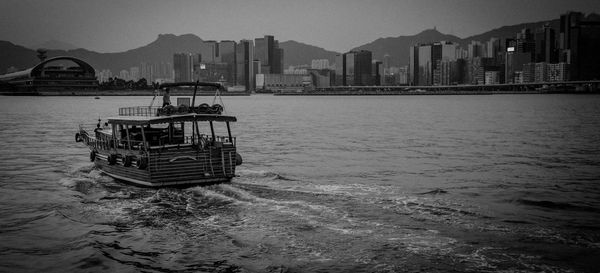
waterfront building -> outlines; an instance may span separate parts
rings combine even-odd
[[[301,75],[293,74],[257,74],[256,81],[257,89],[266,92],[295,91],[301,91],[305,89],[305,87],[310,87],[312,83],[311,75],[306,74]]]
[[[219,56],[220,62],[226,65],[226,72],[224,76],[224,81],[230,86],[236,85],[236,68],[237,64],[236,59],[236,48],[237,44],[233,41],[227,40],[219,42]]]
[[[345,84],[344,76],[345,62],[344,54],[336,54],[335,59],[335,85],[338,86],[344,86]]]
[[[194,62],[192,53],[177,53],[173,55],[173,59],[174,81],[177,82],[189,82],[194,80],[193,77],[194,70],[193,68]]]
[[[9,91],[24,94],[35,94],[39,91],[58,90],[96,90],[98,86],[95,69],[85,61],[74,57],[66,56],[59,56],[61,57],[48,58],[31,68],[24,70],[2,75],[0,75],[0,79],[1,85]]]
[[[356,52],[355,59],[355,66],[354,70],[355,74],[354,85],[363,86],[368,86],[373,85],[372,76],[372,52],[365,50],[361,50]]]
[[[523,83],[527,83],[534,82],[535,80],[535,63],[527,63],[523,65],[523,71],[522,69],[523,76],[523,80],[522,78]]]
[[[236,48],[236,85],[240,85],[245,86],[246,90],[252,90],[254,87],[254,83],[255,77],[253,73],[253,54],[254,46],[252,40],[240,40]]]
[[[548,64],[547,71],[547,80],[551,82],[559,82],[568,81],[569,77],[568,72],[568,67],[567,63],[563,62],[559,63],[553,64]]]
[[[343,54],[344,58],[343,77],[343,85],[346,86],[351,86],[355,85],[355,62],[356,52],[353,51]]]
[[[373,60],[372,62],[371,73],[372,85],[380,86],[384,85],[384,83],[383,62],[377,60]]]
[[[432,70],[432,45],[422,45],[418,47],[418,80],[416,84],[420,86],[425,86],[432,85],[432,77],[433,79]]]
[[[517,41],[514,39],[507,39],[505,49],[506,47],[505,58],[505,83],[517,83],[516,78],[517,72],[523,72],[523,65],[532,62],[532,54],[528,52],[517,52]],[[521,76],[520,80],[522,81],[523,77]]]
[[[129,71],[127,70],[121,70],[119,74],[119,78],[123,80],[128,81],[130,80],[129,73]]]
[[[200,49],[200,53],[201,57],[199,61],[202,63],[211,63],[220,62],[219,55],[220,57],[219,50],[219,43],[215,41],[211,40],[209,41],[204,41],[201,46]]]
[[[499,84],[499,73],[500,75],[499,71],[486,71],[485,74],[485,84],[488,85],[495,84]]]
[[[329,69],[329,60],[327,59],[313,59],[311,62],[311,69]]]
[[[594,19],[596,17],[584,17],[582,13],[576,12],[569,12],[561,16],[560,31],[560,54],[559,61],[564,62],[568,64],[570,80],[591,80],[600,78],[600,51],[597,49],[600,48],[600,20]]]
[[[138,81],[140,78],[140,74],[139,67],[135,66],[133,67],[131,67],[129,71],[129,75],[130,79],[134,81]]]
[[[393,74],[394,78],[393,84],[389,84],[389,82],[387,78],[388,74],[386,77],[385,85],[408,85],[409,83],[409,67],[407,66],[402,66],[397,69],[397,73]]]
[[[497,59],[498,57],[498,55],[501,51],[500,44],[501,46],[500,39],[493,37],[486,43],[486,48],[487,52],[486,57],[491,58]]]
[[[252,90],[255,90],[256,88],[256,82],[257,76],[258,74],[262,74],[262,70],[261,72],[262,67],[261,62],[258,60],[253,60],[252,65],[252,78],[254,79],[253,81]]]
[[[391,61],[391,57],[390,55],[386,53],[383,57],[383,74],[386,75],[390,75]]]
[[[557,60],[557,53],[555,45],[556,43],[555,35],[555,31],[549,24],[545,24],[543,28],[538,30],[534,35],[535,41],[535,61],[540,62],[555,63]]]
[[[155,77],[154,74],[154,67],[152,64],[144,62],[141,62],[139,68],[140,66],[140,75],[141,77],[146,79],[149,82],[153,82]]]
[[[486,51],[483,43],[482,43],[478,41],[471,41],[468,45],[467,49],[468,53],[467,59],[473,59],[477,57],[485,57],[485,53]]]
[[[418,85],[419,81],[419,45],[415,45],[410,47],[409,54],[409,66],[408,70],[409,82],[410,85]]]
[[[534,82],[545,82],[549,80],[547,78],[548,74],[547,67],[548,63],[544,62],[537,62],[539,63],[535,63],[535,69]]]
[[[310,69],[307,71],[311,78],[311,85],[315,87],[316,88],[324,88],[332,86],[336,85],[335,84],[334,79],[335,75],[335,71],[328,69]]]
[[[271,74],[279,74],[283,73],[283,67],[284,53],[283,49],[279,48],[279,42],[271,35],[266,35],[262,38],[255,38],[255,44],[254,59],[261,61],[261,70],[266,73]]]

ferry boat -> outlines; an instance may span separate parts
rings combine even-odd
[[[177,106],[153,107],[155,96],[150,106],[142,106],[119,108],[119,116],[107,118],[103,125],[101,120],[94,126],[80,125],[75,137],[75,141],[84,143],[90,149],[90,159],[100,171],[116,179],[142,186],[155,187],[182,186],[228,182],[235,176],[235,168],[243,162],[236,150],[236,138],[232,136],[230,123],[237,121],[236,117],[223,114],[223,104],[214,104],[223,89],[222,85],[217,83],[193,82],[163,83],[158,89],[185,87],[194,87],[194,93],[189,105],[190,98],[178,98]],[[196,93],[199,87],[209,86],[217,89],[211,106],[205,103],[195,106]],[[222,136],[216,133],[223,132]]]

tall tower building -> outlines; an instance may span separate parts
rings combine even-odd
[[[262,38],[255,38],[255,52],[254,59],[261,61],[261,69],[264,74],[279,74],[283,73],[283,61],[284,53],[283,49],[279,48],[279,42],[273,38],[275,37],[270,35],[266,35]]]
[[[410,47],[409,56],[409,66],[408,71],[409,81],[409,85],[418,85],[419,83],[419,45],[415,45]]]
[[[227,40],[219,42],[219,58],[221,62],[226,64],[226,76],[225,81],[231,85],[235,85],[236,81],[236,69],[237,65],[236,58],[236,42]]]
[[[355,53],[355,69],[354,73],[355,73],[354,85],[365,86],[372,85],[372,52],[365,50],[361,50]]]
[[[236,85],[244,85],[246,88],[246,90],[252,90],[254,87],[254,81],[255,79],[253,71],[253,62],[254,46],[252,40],[241,40],[236,47]]]
[[[200,53],[201,57],[200,62],[203,63],[211,63],[220,62],[219,57],[219,44],[215,41],[209,40],[211,41],[204,41],[200,49]]]
[[[189,53],[177,53],[173,55],[174,81],[177,82],[186,82],[193,81],[193,55]]]
[[[576,12],[570,12],[561,16],[560,35],[560,61],[568,64],[570,80],[591,80],[600,78],[600,51],[597,49],[600,48],[600,21],[589,17],[585,18],[582,13]]]

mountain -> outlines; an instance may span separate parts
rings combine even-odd
[[[516,33],[521,32],[522,29],[526,28],[530,29],[532,33],[536,30],[542,28],[545,24],[549,24],[553,28],[554,28],[557,34],[559,33],[559,29],[560,19],[555,19],[555,20],[535,22],[531,23],[525,23],[516,25],[500,27],[484,33],[468,37],[459,42],[464,49],[472,41],[482,41],[480,42],[489,41],[493,37],[501,39],[502,42],[507,38],[512,38],[516,37]],[[559,35],[556,35],[557,40]]]
[[[113,73],[117,73],[121,70],[127,70],[133,66],[138,66],[143,62],[151,63],[168,62],[173,62],[173,53],[184,52],[197,53],[202,45],[203,40],[192,34],[186,34],[178,36],[171,34],[161,34],[155,41],[145,46],[123,52],[113,53],[99,53],[82,49],[78,49],[66,51],[59,50],[47,52],[49,57],[65,55],[73,56],[84,60],[97,69],[110,69]]]
[[[123,52],[113,53],[100,53],[84,49],[64,50],[48,50],[47,57],[66,56],[72,56],[86,61],[96,69],[109,69],[115,74],[124,69],[128,69],[133,66],[138,66],[142,62],[154,63],[165,62],[173,62],[173,53],[182,52],[186,52],[197,53],[202,45],[203,40],[195,35],[191,34],[186,34],[178,36],[171,34],[160,34],[155,41],[145,46]],[[4,74],[9,67],[13,66],[19,69],[27,69],[39,63],[36,51],[22,46],[15,45],[9,42],[0,41],[0,74]]]
[[[335,56],[338,52],[328,51],[322,48],[290,40],[280,43],[279,44],[280,48],[284,49],[284,69],[291,65],[295,65],[311,64],[312,59],[328,59],[331,65],[335,62]]]
[[[41,48],[45,49],[54,50],[70,50],[80,48],[80,47],[74,45],[66,42],[55,40],[50,40],[43,43],[29,47],[30,48],[36,50]]]
[[[19,70],[30,68],[39,62],[37,54],[34,50],[5,41],[0,41],[0,75],[6,73],[8,68],[13,67],[17,68]]]
[[[389,54],[391,59],[391,66],[397,66],[401,64],[408,64],[409,56],[409,47],[418,43],[428,43],[441,41],[460,42],[461,38],[451,35],[443,34],[435,29],[429,29],[415,35],[384,38],[380,38],[370,43],[355,48],[352,50],[370,50],[373,54],[373,59],[382,60],[385,54]]]

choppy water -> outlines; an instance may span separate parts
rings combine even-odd
[[[95,170],[83,145],[73,142],[77,123],[94,123],[98,116],[114,115],[119,106],[147,105],[150,97],[104,97],[98,101],[90,97],[0,97],[0,272],[416,272],[597,272],[600,264],[600,96],[540,95],[373,97],[278,97],[257,95],[249,97],[224,97],[228,113],[237,115],[239,121],[233,127],[244,162],[232,183],[184,189],[147,189],[119,183]]]

